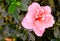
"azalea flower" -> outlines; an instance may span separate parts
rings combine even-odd
[[[22,21],[22,26],[27,29],[32,30],[34,31],[37,36],[42,36],[45,31],[46,28],[52,27],[55,22],[54,18],[51,13],[51,9],[50,6],[40,6],[38,3],[34,2],[30,5],[29,5],[27,14],[26,15]]]

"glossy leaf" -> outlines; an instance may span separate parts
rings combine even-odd
[[[17,1],[15,0],[10,0],[13,1]]]
[[[2,35],[0,35],[0,41],[3,39]]]
[[[22,2],[25,6],[25,4],[29,4],[31,0],[21,0],[21,4]]]
[[[12,36],[12,37],[15,36],[14,32],[16,31],[12,28],[9,28],[8,24],[7,26],[3,28],[3,32],[4,34],[3,35],[7,37]],[[12,26],[11,25],[11,27],[12,27]]]
[[[57,39],[59,35],[59,31],[58,27],[55,27],[54,30],[54,35]]]
[[[39,0],[34,0],[37,1],[41,1]]]
[[[0,19],[0,26],[4,24],[4,20],[2,19]]]
[[[20,9],[23,11],[27,11],[28,7],[27,5],[23,4],[21,4]]]
[[[1,1],[3,0],[0,0]]]
[[[16,4],[11,4],[8,9],[9,14],[13,14],[16,9]]]
[[[28,31],[29,36],[28,36],[30,41],[35,41],[35,39],[34,35],[30,32]]]
[[[17,6],[20,6],[21,3],[20,2],[16,2]]]
[[[12,23],[7,26],[12,29],[16,29],[16,25]]]
[[[11,1],[10,0],[6,0],[6,1],[9,5]]]
[[[51,41],[58,41],[55,39],[51,39]]]
[[[60,41],[60,39],[56,38],[58,39],[51,39],[51,41]]]
[[[13,2],[17,0],[7,0],[6,1],[9,5],[12,1]]]
[[[17,23],[18,23],[18,16],[19,14],[17,8],[14,13],[12,15]]]

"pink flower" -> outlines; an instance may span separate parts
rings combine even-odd
[[[54,22],[54,18],[51,14],[51,8],[48,6],[41,6],[37,3],[36,2],[32,3],[28,8],[28,11],[22,22],[22,26],[27,29],[33,30],[37,36],[42,36],[45,31],[46,28],[52,27],[55,21]]]

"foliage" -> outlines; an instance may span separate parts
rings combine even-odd
[[[4,38],[12,38],[13,40],[14,41],[60,41],[60,0],[0,0],[0,41],[2,41],[7,40]],[[37,2],[41,5],[43,6],[48,5],[51,7],[52,11],[52,15],[53,15],[55,19],[55,23],[53,27],[48,29],[47,28],[43,36],[41,37],[37,37],[34,33],[34,32],[26,30],[26,29],[22,27],[21,22],[27,11],[28,7],[32,2]]]

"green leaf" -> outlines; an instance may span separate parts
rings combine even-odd
[[[32,33],[28,31],[29,36],[28,36],[30,41],[35,41],[35,37]]]
[[[6,1],[9,5],[11,1],[10,0],[6,0]]]
[[[41,1],[39,0],[34,0],[37,1]]]
[[[17,6],[20,6],[20,2],[16,2]]]
[[[59,34],[59,30],[58,27],[55,27],[54,30],[54,34],[55,38],[58,38]]]
[[[25,4],[29,4],[31,0],[21,0],[21,3]]]
[[[15,20],[18,20],[18,14],[20,13],[15,13],[11,15],[13,16]]]
[[[15,30],[13,25],[7,25],[7,26],[3,28],[3,32],[4,34],[3,35],[7,37],[11,36],[15,36],[14,33],[16,29]]]
[[[3,37],[2,36],[1,34],[0,36],[0,41],[1,41]]]
[[[56,38],[57,39],[51,39],[51,41],[60,41],[60,39]]]
[[[17,0],[6,0],[6,1],[9,5],[11,2],[15,2]]]
[[[10,0],[13,1],[17,1],[15,0]]]
[[[12,29],[16,29],[16,24],[15,24],[12,23],[7,26],[10,27]]]
[[[1,1],[3,0],[0,0]]]
[[[24,35],[20,38],[24,41],[27,39],[27,35]]]
[[[22,4],[21,3],[20,8],[22,11],[27,11],[28,7],[27,5]]]
[[[51,41],[58,41],[55,39],[51,39]]]
[[[9,14],[13,14],[16,9],[17,5],[16,7],[16,4],[11,4],[8,9]]]
[[[12,2],[9,8],[8,9],[9,14],[10,14],[15,18],[13,19],[18,20],[18,16],[19,14],[17,9],[17,5],[16,2]]]
[[[4,24],[4,20],[2,19],[0,19],[0,26]]]
[[[59,40],[60,38],[60,32],[59,34]]]
[[[11,2],[11,4],[16,4],[16,2]]]
[[[20,30],[20,38],[24,41],[27,39],[27,35],[28,35],[26,30],[22,28]]]
[[[21,9],[23,11],[27,11],[28,7],[27,4],[29,4],[31,0],[21,0],[20,10]]]
[[[17,22],[18,20],[18,16],[19,14],[17,8],[16,9],[12,15]]]

